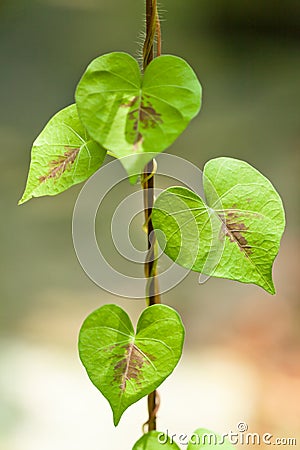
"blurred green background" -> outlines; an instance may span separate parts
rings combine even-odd
[[[178,1],[165,0],[161,2],[163,52],[185,57],[199,75],[204,91],[202,112],[168,152],[185,157],[201,168],[208,159],[222,155],[244,159],[257,168],[271,180],[283,198],[287,216],[287,228],[279,255],[273,268],[277,293],[273,298],[256,287],[213,278],[199,287],[197,274],[190,274],[183,283],[164,296],[164,302],[176,308],[182,315],[187,331],[184,357],[174,374],[161,389],[162,404],[158,420],[159,428],[177,433],[190,433],[200,425],[221,432],[235,431],[237,422],[245,421],[253,432],[268,432],[277,437],[297,437],[299,446],[300,389],[299,276],[299,155],[300,133],[299,107],[300,101],[300,2],[296,0],[281,2],[200,0]],[[147,420],[145,400],[134,406],[124,415],[119,428],[114,429],[108,404],[90,383],[78,360],[76,345],[78,331],[85,316],[103,303],[116,302],[129,311],[135,320],[144,306],[144,301],[116,298],[101,290],[90,281],[80,267],[73,248],[71,232],[72,211],[81,186],[77,186],[55,198],[36,199],[21,207],[16,206],[25,185],[32,142],[50,117],[61,108],[73,102],[75,87],[88,62],[98,55],[112,51],[127,51],[140,59],[144,16],[144,2],[140,0],[115,1],[91,0],[2,0],[0,4],[0,111],[1,173],[1,260],[0,447],[4,450],[30,450],[129,449],[141,433],[141,424]]]

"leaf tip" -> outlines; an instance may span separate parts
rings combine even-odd
[[[264,289],[268,294],[274,295],[276,294],[276,290],[272,279],[271,277],[269,281],[268,279],[268,283],[258,284],[256,285]]]
[[[113,411],[113,422],[115,427],[117,427],[119,424],[121,417],[122,414],[118,413],[118,414]]]
[[[29,200],[30,200],[31,196],[29,199],[24,193],[23,195],[20,199],[17,204],[19,206],[23,204]]]
[[[270,287],[267,291],[269,294],[274,295],[276,294],[276,290],[272,282],[272,285]]]
[[[131,185],[133,185],[137,184],[139,176],[140,175],[131,175],[133,176],[129,176],[129,181]]]

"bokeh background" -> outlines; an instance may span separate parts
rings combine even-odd
[[[166,0],[161,2],[164,52],[178,55],[187,59],[198,74],[204,88],[204,99],[201,113],[169,151],[182,156],[202,168],[207,159],[222,155],[244,159],[270,178],[282,196],[287,213],[287,227],[274,269],[277,294],[272,297],[259,288],[214,278],[199,287],[196,274],[190,274],[183,283],[164,296],[164,301],[179,311],[187,328],[187,333],[183,359],[173,374],[160,390],[162,404],[158,418],[159,430],[188,434],[200,426],[222,432],[235,431],[238,422],[245,421],[252,432],[270,433],[277,437],[296,437],[300,446],[299,215],[299,196],[300,4],[299,0],[267,1],[210,0],[178,2]],[[4,450],[33,450],[130,449],[141,434],[141,424],[147,420],[145,399],[126,411],[118,429],[114,429],[108,404],[90,383],[77,356],[77,335],[82,322],[88,313],[103,304],[114,302],[125,308],[136,320],[144,306],[144,301],[115,298],[93,284],[80,267],[73,248],[71,233],[72,210],[81,186],[76,186],[57,197],[33,200],[22,207],[16,207],[26,180],[32,142],[52,114],[73,101],[74,89],[87,63],[97,55],[121,49],[140,58],[144,15],[143,0],[0,0],[0,60],[1,256],[0,448]],[[108,205],[102,212],[101,220],[106,223],[109,213]],[[132,233],[142,233],[137,225]],[[127,186],[125,192],[135,189]]]

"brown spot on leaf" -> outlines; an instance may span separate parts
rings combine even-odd
[[[50,168],[49,173],[45,175],[40,177],[39,178],[40,183],[44,182],[49,179],[54,178],[59,178],[75,161],[78,154],[80,150],[80,148],[74,148],[76,149],[65,147],[68,150],[63,154],[65,155],[60,156],[55,160],[51,161],[49,164]]]
[[[124,358],[119,361],[114,367],[115,371],[115,381],[121,380],[120,389],[125,392],[127,380],[128,381],[132,379],[138,380],[143,364],[150,364],[143,353],[133,344],[135,343],[129,343],[128,345],[124,346],[125,350],[125,354]]]
[[[142,99],[136,96],[131,101],[126,104],[123,104],[122,106],[131,108],[128,114],[128,121],[130,125],[130,133],[132,136],[133,145],[135,150],[138,150],[138,146],[142,143],[143,137],[141,127],[144,129],[154,128],[158,126],[163,123],[161,116],[161,114],[157,112],[147,97],[143,95]],[[140,100],[140,103],[136,106],[137,100]]]
[[[223,231],[225,235],[229,238],[230,242],[234,242],[238,245],[240,250],[244,252],[248,255],[252,254],[251,248],[244,234],[249,229],[244,223],[239,220],[241,214],[239,212],[232,210],[228,210],[223,214],[219,216],[223,224]]]
[[[138,122],[141,122],[144,126],[144,128],[155,128],[157,125],[162,123],[161,114],[156,112],[154,108],[153,108],[151,104],[145,105],[142,101],[140,108],[136,111],[138,111]],[[137,129],[138,125],[137,120],[135,120],[135,128]],[[132,114],[133,112],[129,113]],[[134,119],[134,117],[131,118]]]

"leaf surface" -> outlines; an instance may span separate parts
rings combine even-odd
[[[89,177],[100,167],[106,154],[106,150],[99,144],[94,141],[89,137],[78,116],[76,105],[72,105],[65,108],[52,117],[35,141],[32,148],[30,167],[25,191],[19,203],[20,205],[33,197],[38,197],[48,195],[56,195],[74,185],[86,180]]]
[[[180,450],[177,444],[171,441],[170,437],[167,436],[160,432],[156,431],[152,431],[143,435],[136,443],[131,450],[164,450],[162,449],[169,450]]]
[[[203,180],[206,203],[196,194],[188,189],[179,187],[170,188],[160,194],[155,203],[152,219],[155,228],[161,230],[166,238],[166,246],[164,252],[181,266],[211,276],[231,279],[246,283],[255,283],[271,294],[275,293],[272,277],[272,266],[278,251],[285,224],[284,210],[281,199],[269,180],[246,162],[230,158],[217,158],[209,161],[205,166]]]
[[[146,69],[145,74],[141,74],[137,61],[128,54],[115,52],[98,57],[90,64],[78,85],[76,93],[76,101],[81,119],[83,123],[92,137],[111,152],[117,158],[132,155],[130,159],[121,160],[130,176],[138,175],[144,166],[153,156],[146,153],[159,153],[166,149],[184,130],[190,121],[199,111],[201,103],[201,86],[195,74],[189,65],[182,59],[175,56],[165,55],[154,59]]]
[[[184,329],[180,318],[176,311],[164,305],[153,305],[144,310],[138,322],[136,334],[126,312],[117,305],[105,305],[92,313],[85,321],[82,326],[79,337],[79,351],[81,360],[92,382],[108,400],[113,411],[114,424],[117,425],[124,411],[131,405],[157,388],[163,381],[173,371],[179,360],[181,355],[184,337]]]

